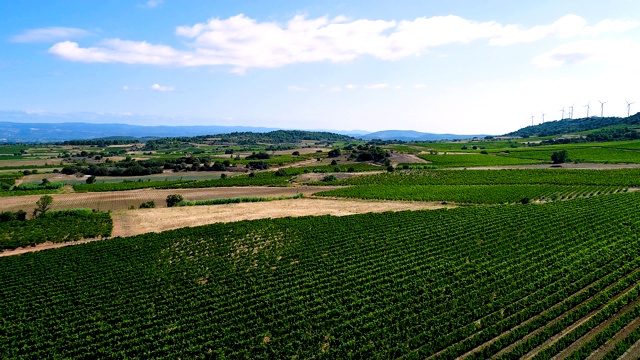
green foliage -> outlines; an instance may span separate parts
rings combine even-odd
[[[340,149],[333,149],[328,152],[328,157],[330,158],[337,157],[341,155],[342,155],[342,153]]]
[[[419,170],[400,171],[363,176],[346,179],[333,183],[335,185],[392,185],[396,186],[411,185],[534,185],[538,184],[559,185],[605,185],[629,187],[639,186],[640,169],[592,170],[535,169],[510,169],[506,170]]]
[[[86,180],[86,184],[92,184],[96,182],[96,176],[94,175],[89,176]]]
[[[13,220],[6,222],[0,222],[0,250],[6,250],[32,246],[48,241],[57,243],[61,242],[74,241],[85,238],[104,237],[110,236],[112,228],[112,222],[109,214],[85,209],[76,210],[49,211],[34,219],[26,220]]]
[[[44,215],[49,211],[51,206],[53,202],[53,197],[49,195],[43,195],[36,203],[36,208],[34,208],[33,212],[32,217],[36,218]]]
[[[426,160],[439,167],[460,167],[483,166],[519,165],[539,163],[541,161],[517,158],[507,155],[494,155],[476,154],[445,154],[441,155],[421,154],[417,155],[421,158]]]
[[[184,200],[183,196],[179,194],[170,194],[172,195],[168,195],[166,199],[166,203],[167,207],[172,207],[176,206],[181,202]]]
[[[328,176],[324,176],[322,180],[324,182],[332,182],[337,180],[337,177],[334,175],[326,175]]]
[[[569,153],[565,150],[560,150],[552,153],[551,158],[554,164],[561,164],[566,162],[569,161],[568,154]]]
[[[152,200],[145,202],[140,205],[139,207],[140,209],[147,208],[155,208],[155,202]]]
[[[640,204],[640,193],[629,193],[532,206],[463,207],[446,210],[274,219],[220,224],[85,244],[18,256],[0,258],[4,276],[0,277],[0,307],[3,315],[0,357],[15,359],[53,356],[64,358],[112,357],[133,358],[456,358],[471,352],[471,358],[488,359],[505,350],[500,358],[518,358],[563,331],[573,340],[612,316],[619,309],[639,297],[640,268],[637,209]],[[550,358],[569,345],[561,339],[553,347],[543,348],[541,356]],[[593,320],[577,323],[593,314]]]
[[[303,192],[292,196],[264,197],[246,197],[226,198],[222,198],[202,200],[188,201],[184,200],[178,203],[176,206],[188,206],[211,205],[217,205],[237,203],[252,202],[261,202],[302,198],[304,196]]]
[[[314,194],[318,196],[341,197],[368,199],[414,201],[444,201],[457,203],[478,204],[484,204],[527,203],[532,199],[543,201],[564,200],[626,191],[626,188],[618,186],[590,186],[578,185],[570,186],[548,185],[408,185],[399,186],[390,185],[360,185],[321,192]]]

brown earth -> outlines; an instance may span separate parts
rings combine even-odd
[[[404,163],[431,163],[431,162],[423,159],[413,154],[401,153],[400,153],[395,152],[391,154],[390,158],[389,158],[393,166],[397,166],[397,164]]]
[[[617,344],[622,340],[632,333],[634,330],[640,326],[640,318],[637,318],[627,325],[612,338],[608,341],[601,347],[592,353],[586,360],[599,360],[603,358],[607,353],[614,349]]]
[[[195,206],[171,208],[142,209],[130,211],[117,211],[112,213],[114,225],[113,236],[131,236],[151,232],[158,232],[190,226],[196,226],[224,222],[270,218],[328,215],[341,216],[372,212],[377,212],[447,208],[454,206],[437,203],[414,202],[322,199],[313,198],[309,199],[298,199],[282,200],[265,202],[232,204],[205,206]]]
[[[166,207],[165,198],[171,194],[181,194],[186,200],[199,200],[221,198],[248,197],[260,197],[292,196],[301,193],[308,195],[318,192],[338,188],[329,186],[297,186],[295,187],[230,187],[187,189],[171,189],[163,190],[147,189],[123,191],[84,193],[52,194],[53,200],[52,210],[57,210],[79,208],[89,208],[103,211],[128,209],[132,206],[137,207],[144,202],[154,200],[156,207]],[[25,196],[0,197],[0,212],[23,210],[29,213],[34,209],[36,201],[43,195],[29,195]]]

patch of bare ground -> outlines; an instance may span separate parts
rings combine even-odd
[[[572,163],[566,163],[561,165],[561,167],[552,167],[551,164],[547,163],[545,164],[531,164],[519,165],[497,166],[468,167],[464,168],[451,168],[451,170],[495,170],[518,169],[578,169],[601,170],[623,169],[640,168],[640,164],[615,164],[593,163],[580,163],[576,164]]]
[[[57,248],[87,243],[97,241],[103,240],[103,238],[91,238],[89,239],[83,239],[76,241],[59,243],[47,242],[35,245],[31,247],[19,248],[12,250],[5,250],[2,252],[0,252],[0,257],[18,255],[26,253],[39,251]]]
[[[635,360],[640,359],[640,340],[633,345],[632,345],[630,349],[621,356],[618,360]]]
[[[595,281],[585,286],[585,287],[574,293],[565,299],[540,313],[526,320],[510,330],[504,332],[460,356],[459,359],[465,358],[487,346],[492,344],[501,338],[505,337],[513,331],[537,319],[565,303],[570,299],[580,295],[588,289],[596,280]],[[580,305],[574,307],[561,314],[555,319],[551,321],[544,326],[526,335],[526,336],[506,347],[493,356],[496,357],[511,350],[516,346],[541,331],[545,328],[551,326],[557,322],[564,318]],[[532,358],[546,343],[534,349],[523,357],[522,359]],[[597,312],[596,310],[579,321],[581,323],[587,320]],[[616,299],[634,287],[630,287],[614,298]],[[558,334],[558,339],[571,330],[564,329],[562,335]],[[611,284],[600,292],[600,293],[607,290],[616,284]],[[431,356],[430,358],[442,353],[447,350],[444,349],[439,352]],[[627,277],[639,271],[640,269],[636,269],[636,270],[624,277]],[[585,300],[587,301],[598,295],[599,293]],[[580,325],[574,324],[571,329]],[[471,337],[475,337],[474,333]],[[557,339],[551,343],[555,343]],[[529,357],[530,354],[534,354],[533,355]]]
[[[150,189],[108,192],[53,194],[53,202],[52,209],[57,210],[79,208],[89,208],[103,211],[128,209],[132,206],[137,208],[141,203],[153,200],[157,207],[164,207],[166,198],[170,194],[181,194],[186,200],[200,200],[220,198],[249,197],[266,197],[291,196],[301,193],[308,195],[318,192],[338,188],[330,186],[291,186],[289,187],[230,187],[162,190]],[[0,211],[12,211],[23,210],[30,213],[41,195],[29,195],[25,196],[0,197]]]
[[[370,172],[346,173],[312,173],[302,174],[294,177],[292,181],[298,183],[302,183],[317,182],[322,181],[325,176],[333,175],[339,180],[361,176],[379,174],[387,171],[368,171]]]
[[[565,349],[551,359],[564,359],[583,345],[607,327],[614,321],[620,317],[625,313],[630,310],[639,303],[640,303],[640,299],[636,299],[624,307],[610,318],[600,324],[588,332]]]
[[[393,152],[395,153],[392,153],[389,159],[391,162],[393,166],[397,166],[397,164],[404,163],[432,163],[413,154],[401,153]]]
[[[592,353],[586,360],[600,360],[618,344],[622,340],[632,333],[634,330],[640,326],[640,318],[636,318],[621,330],[611,339],[607,342],[601,347]]]
[[[12,167],[31,166],[54,165],[60,164],[61,159],[55,158],[57,159],[34,159],[12,160],[4,160],[0,161],[0,166],[5,167]]]
[[[264,202],[228,204],[220,205],[146,209],[127,211],[117,211],[112,213],[114,227],[112,235],[126,237],[151,232],[158,232],[185,227],[196,226],[216,223],[271,218],[329,215],[342,216],[364,213],[393,211],[435,209],[454,206],[437,203],[415,202],[320,199],[315,198],[309,199],[297,199],[283,200]]]

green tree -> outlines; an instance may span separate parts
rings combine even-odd
[[[562,151],[557,151],[552,153],[551,158],[554,164],[559,164],[564,163],[569,160],[568,156],[568,152],[565,150],[560,150]]]
[[[177,205],[184,200],[183,196],[179,194],[170,194],[172,195],[168,195],[166,199],[166,203],[167,207],[173,207]]]
[[[50,210],[50,208],[53,202],[53,198],[49,195],[43,195],[36,203],[36,207],[33,212],[32,217],[36,218],[43,215]]]
[[[86,183],[88,184],[92,184],[95,183],[96,179],[96,176],[95,175],[91,175],[90,177],[86,179]]]

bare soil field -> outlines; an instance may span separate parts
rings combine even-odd
[[[387,171],[367,171],[369,172],[351,173],[346,173],[342,172],[338,173],[308,173],[299,175],[293,178],[292,182],[300,183],[317,182],[321,181],[325,176],[334,175],[337,179],[341,180],[354,177],[371,175],[378,174],[386,172]]]
[[[195,206],[171,208],[142,209],[126,211],[117,211],[111,214],[114,224],[112,236],[131,236],[151,232],[158,232],[190,226],[196,226],[224,222],[270,218],[328,215],[341,216],[372,212],[377,212],[447,208],[454,207],[450,205],[443,205],[439,203],[388,201],[344,200],[311,198],[313,199],[295,199],[253,203],[245,203],[203,206]]]
[[[5,167],[10,167],[31,166],[54,165],[59,165],[62,159],[54,158],[56,159],[39,159],[17,160],[4,160],[0,161],[0,166]],[[65,165],[60,165],[62,167]]]
[[[186,200],[199,200],[221,198],[229,198],[251,196],[262,197],[292,196],[298,193],[310,195],[316,192],[338,188],[329,186],[298,186],[296,187],[232,187],[185,189],[175,189],[161,190],[149,189],[109,192],[54,194],[52,209],[57,210],[79,208],[89,208],[103,211],[128,209],[132,206],[137,207],[144,202],[154,200],[156,207],[166,207],[165,198],[171,194],[181,194]],[[0,197],[0,211],[12,211],[23,210],[29,213],[34,209],[36,201],[43,195],[29,195],[26,196]]]
[[[401,153],[394,152],[390,157],[390,160],[394,166],[401,163],[432,163],[413,154]]]

